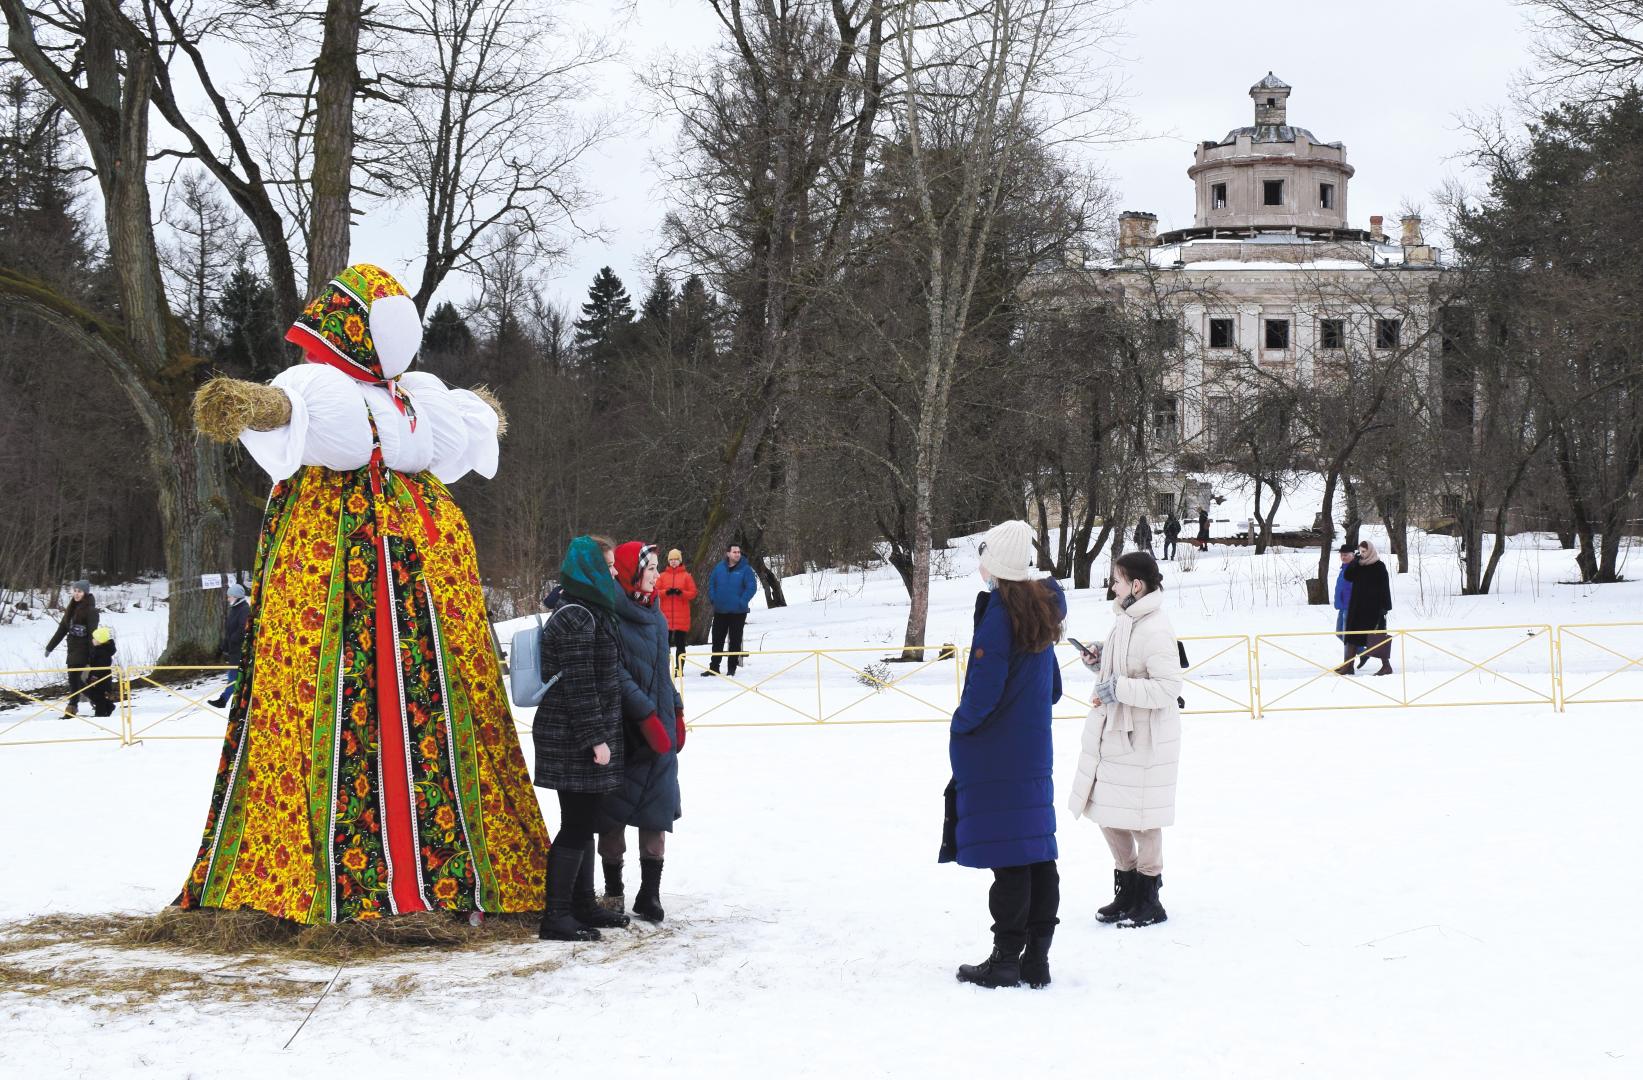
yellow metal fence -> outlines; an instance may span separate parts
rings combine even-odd
[[[1184,711],[1190,715],[1256,718],[1289,712],[1492,706],[1567,708],[1572,705],[1643,702],[1643,622],[1409,628],[1386,630],[1386,643],[1361,667],[1344,663],[1343,640],[1332,632],[1185,636]],[[936,723],[948,721],[962,691],[969,650],[950,646],[927,647],[919,660],[901,663],[897,645],[849,648],[750,650],[737,654],[738,671],[729,674],[730,654],[687,653],[677,678],[691,728]],[[66,716],[67,692],[37,690],[45,680],[61,680],[65,669],[0,672],[0,746],[100,742],[128,745],[151,739],[221,739],[226,712],[206,704],[226,687],[227,665],[186,667],[133,666],[85,669],[79,716]],[[1054,715],[1062,720],[1084,716],[1088,679],[1075,649],[1065,644],[1055,647],[1067,690]],[[88,690],[107,687],[114,709],[107,717],[92,716]],[[516,711],[520,729],[528,732],[530,714]],[[1383,653],[1391,672],[1378,675]]]

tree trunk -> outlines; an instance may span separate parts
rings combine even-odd
[[[1358,498],[1357,486],[1349,474],[1343,473],[1342,482],[1345,497],[1343,526],[1345,534],[1345,542],[1355,547],[1359,544],[1361,536],[1362,518]]]
[[[1320,516],[1320,551],[1317,577],[1306,582],[1309,605],[1322,605],[1330,602],[1328,583],[1331,557],[1334,553],[1335,529],[1333,518],[1333,503],[1341,469],[1333,464],[1326,472],[1326,480]]]
[[[308,261],[308,290],[311,294],[348,265],[352,219],[351,184],[355,142],[354,105],[359,85],[357,58],[361,21],[362,0],[327,0],[322,43],[315,65],[314,123]]]

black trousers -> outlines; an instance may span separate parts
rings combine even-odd
[[[70,711],[77,711],[79,699],[85,686],[92,680],[85,668],[90,662],[89,656],[81,657],[70,654],[67,658],[68,665],[67,678],[70,691],[68,706]]]
[[[564,791],[557,791],[561,814],[559,833],[553,839],[554,845],[563,845],[568,849],[580,848],[584,850],[591,849],[602,806],[604,794]]]
[[[1051,933],[1058,922],[1059,895],[1059,873],[1054,860],[1027,865],[994,869],[995,879],[989,898],[995,944],[1007,951],[1018,953],[1025,947],[1030,936],[1043,936]]]
[[[1166,534],[1163,543],[1163,558],[1167,560],[1176,557],[1178,540]]]
[[[675,651],[674,664],[675,670],[682,670],[684,659],[688,645],[689,631],[683,630],[669,630],[669,645]]]
[[[729,651],[728,674],[735,675],[738,664],[738,658],[735,654],[742,650],[745,625],[748,615],[744,613],[735,614],[715,613],[713,617],[711,634],[712,642],[712,651],[716,654]],[[720,656],[714,655],[710,661],[710,668],[717,673],[720,669]]]
[[[113,714],[116,705],[112,699],[114,687],[111,669],[100,668],[89,671],[87,681],[94,684],[84,691],[84,695],[91,704],[96,717],[107,717]]]

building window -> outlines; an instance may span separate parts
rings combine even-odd
[[[1273,351],[1285,351],[1289,350],[1290,334],[1290,321],[1286,319],[1265,319],[1264,323],[1265,327],[1264,341],[1266,350]]]
[[[1171,351],[1176,349],[1179,344],[1180,326],[1178,320],[1171,318],[1161,318],[1152,320],[1152,338],[1154,346],[1161,351]]]
[[[1179,441],[1179,423],[1177,400],[1174,396],[1162,396],[1154,400],[1152,414],[1152,422],[1156,443],[1161,446],[1173,446]]]
[[[1319,325],[1319,344],[1321,349],[1335,351],[1345,349],[1345,321],[1341,319],[1322,319]]]
[[[1335,186],[1331,183],[1321,183],[1319,189],[1319,199],[1321,208],[1326,209],[1334,209],[1335,205]]]
[[[1211,208],[1219,210],[1227,208],[1227,184],[1223,183],[1216,183],[1211,186]]]
[[[1267,206],[1284,206],[1284,180],[1264,180],[1263,185],[1263,204]]]
[[[1376,329],[1376,348],[1383,350],[1393,350],[1399,348],[1401,336],[1401,320],[1394,318],[1383,318],[1377,320]]]
[[[1209,322],[1209,348],[1214,349],[1231,349],[1235,347],[1234,319],[1228,318],[1212,318]]]

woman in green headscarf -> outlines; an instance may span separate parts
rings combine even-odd
[[[613,578],[611,546],[585,535],[573,539],[562,562],[559,599],[541,635],[541,672],[552,683],[536,712],[532,728],[536,755],[535,784],[557,791],[561,813],[560,828],[548,855],[545,905],[539,936],[546,940],[599,940],[599,927],[627,926],[627,916],[601,908],[594,894],[592,873],[594,834],[604,794],[622,784],[624,773],[619,650],[615,614],[620,595]]]

